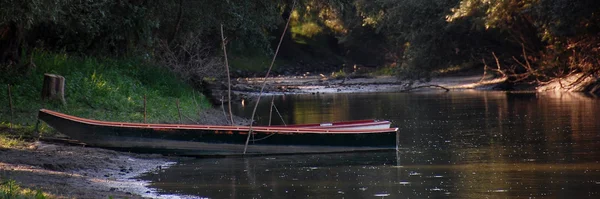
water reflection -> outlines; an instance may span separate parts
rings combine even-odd
[[[156,182],[154,186],[166,193],[176,193],[214,198],[458,198],[555,198],[559,197],[596,198],[600,187],[600,132],[600,100],[576,94],[484,92],[467,91],[444,93],[412,93],[348,94],[280,96],[274,101],[285,123],[305,123],[373,118],[387,119],[400,128],[402,150],[398,157],[396,153],[374,153],[286,156],[238,159],[200,159],[183,163],[156,175],[146,176]],[[259,123],[267,124],[270,100],[265,100],[259,107]],[[249,115],[251,111],[248,106],[235,109],[238,114]],[[272,119],[280,124],[279,119]]]

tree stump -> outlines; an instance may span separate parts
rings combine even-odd
[[[59,100],[64,104],[66,104],[66,101],[64,97],[64,89],[65,79],[63,76],[52,74],[44,74],[43,86],[42,91],[42,100]]]

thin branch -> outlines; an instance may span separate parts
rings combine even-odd
[[[451,90],[447,88],[439,85],[424,85],[422,86],[413,87],[399,91],[402,92],[407,92],[418,89],[423,88],[431,88],[429,87],[439,88],[445,90],[445,92],[449,92]]]
[[[232,114],[231,95],[231,81],[229,69],[228,59],[227,57],[226,42],[223,31],[223,27],[222,23],[220,27],[222,42],[223,47],[222,45],[225,60],[225,64],[227,76],[228,84],[228,103],[229,115],[232,127],[234,124],[233,116]]]
[[[252,123],[254,120],[255,115],[258,105],[259,102],[265,87],[267,78],[268,78],[277,56],[282,42],[285,35],[287,31],[290,21],[292,15],[290,14],[288,17],[285,28],[284,29],[280,38],[280,40],[277,47],[274,55],[269,68],[266,74],[262,84],[261,89],[254,107],[251,118],[249,130],[243,153],[244,154],[246,154],[248,144],[250,140],[251,135],[253,134]],[[296,1],[294,1],[291,9],[291,13],[293,11],[296,5]]]
[[[528,57],[526,53],[525,46],[523,43],[521,43],[522,47],[522,52],[526,63],[529,69],[532,69],[531,64],[529,62]]]
[[[540,79],[539,81],[539,76],[542,76],[537,73],[537,72],[531,65],[528,59],[528,57],[526,52],[525,47],[523,43],[521,43],[522,47],[522,56],[524,57],[525,63],[520,62],[518,59],[513,56],[512,58],[520,65],[525,68],[528,72],[527,74],[522,74],[525,76],[521,79],[525,79],[532,75],[533,75],[538,83],[542,81]]]
[[[505,74],[507,73],[504,73],[501,69],[500,63],[498,58],[493,51],[492,54],[495,59],[497,67],[497,72],[501,73],[503,76],[504,77],[508,76]]]
[[[224,105],[223,102],[224,104],[224,99],[222,98],[224,98],[222,95],[220,102],[221,100],[221,105],[223,113],[225,120],[227,120],[227,115],[225,111]],[[233,123],[231,123],[232,125],[233,127]],[[229,120],[228,123],[230,122]]]
[[[272,114],[274,103],[274,97],[275,97],[273,94],[270,106],[269,117],[269,121],[268,126],[271,126],[272,118]]]
[[[482,58],[482,61],[484,65],[484,69],[483,74],[480,80],[478,81],[481,82],[484,80],[487,73],[487,67],[488,69],[487,63],[486,63],[484,58]]]

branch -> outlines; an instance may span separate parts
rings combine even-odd
[[[220,28],[223,48],[225,61],[225,65],[227,74],[228,86],[228,104],[229,114],[232,127],[234,124],[233,116],[232,114],[231,95],[231,81],[229,69],[228,59],[227,57],[226,42],[223,31],[223,25],[221,24]]]
[[[482,61],[484,65],[484,69],[483,74],[480,80],[478,81],[481,82],[484,80],[484,79],[487,73],[487,63],[486,63],[484,58],[482,58]]]
[[[254,117],[261,97],[263,92],[266,85],[267,79],[268,78],[275,61],[279,51],[282,42],[289,25],[291,18],[292,15],[290,14],[287,20],[286,25],[283,31],[279,42],[272,60],[269,68],[266,74],[260,91],[256,102],[252,113],[251,120],[249,121],[254,121]],[[249,127],[249,131],[245,145],[244,149],[243,154],[246,154],[248,144],[250,140],[251,135],[253,134],[252,123],[250,123]],[[296,1],[294,1],[291,11],[293,11],[296,5]]]
[[[532,67],[528,59],[528,57],[526,53],[525,47],[523,43],[521,43],[522,47],[522,56],[524,57],[525,63],[520,62],[518,59],[513,56],[512,58],[520,65],[524,67],[528,72],[529,73],[523,74],[526,76],[522,79],[525,79],[531,75],[533,75],[538,83],[542,81],[537,77],[542,76],[546,76],[544,75],[539,75],[536,70]]]
[[[445,92],[449,92],[451,90],[447,88],[439,85],[424,85],[422,86],[413,87],[399,91],[402,92],[407,92],[418,89],[423,88],[427,88],[432,87],[439,88],[445,90]]]
[[[495,70],[503,75],[503,77],[506,77],[507,76],[506,73],[504,73],[501,69],[501,68],[498,57],[496,56],[494,52],[492,52],[492,54],[495,59],[497,67],[497,70]]]

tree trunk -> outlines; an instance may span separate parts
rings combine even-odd
[[[54,99],[60,100],[63,104],[67,104],[66,103],[64,96],[64,89],[65,79],[63,76],[52,74],[44,74],[44,78],[42,92],[42,100],[56,100]]]
[[[4,63],[10,65],[18,65],[20,61],[20,53],[22,37],[21,36],[21,29],[16,23],[12,22],[11,23],[5,24],[0,26],[0,63]]]

